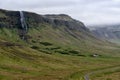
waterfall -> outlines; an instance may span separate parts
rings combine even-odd
[[[26,37],[25,37],[28,30],[28,29],[24,15],[24,12],[22,11],[20,11],[20,19],[22,30],[21,36],[20,34],[21,39],[26,40]]]
[[[24,13],[23,11],[20,11],[20,18],[22,29],[27,32],[28,28],[25,20]]]

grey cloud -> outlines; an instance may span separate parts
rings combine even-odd
[[[17,0],[19,1],[13,0],[6,0],[3,4],[2,6],[4,7],[9,7],[13,8],[11,7],[20,8],[45,8],[54,7],[65,6],[74,5],[77,3],[75,1],[71,0],[63,0],[65,1],[61,0],[23,0],[25,1],[21,0]],[[9,4],[13,4],[14,5],[9,5]],[[0,0],[0,2],[1,2],[1,1]],[[7,6],[7,5],[8,5],[9,6]]]

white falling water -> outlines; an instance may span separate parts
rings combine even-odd
[[[27,33],[28,28],[25,20],[24,13],[23,11],[20,11],[20,18],[22,29],[26,31]]]

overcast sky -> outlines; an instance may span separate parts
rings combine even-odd
[[[102,24],[113,24],[120,23],[120,0],[0,0],[0,8],[4,9],[13,10],[22,10],[35,12],[41,14],[67,14],[74,18],[83,22],[87,25],[91,25],[91,24],[95,25]]]

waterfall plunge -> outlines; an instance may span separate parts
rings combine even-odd
[[[20,18],[22,29],[27,32],[28,28],[25,20],[24,13],[23,11],[20,11]]]
[[[25,33],[27,33],[28,29],[27,25],[25,20],[24,13],[23,11],[20,11],[20,19],[22,30],[23,31],[21,37],[21,39],[26,40],[25,37]]]

